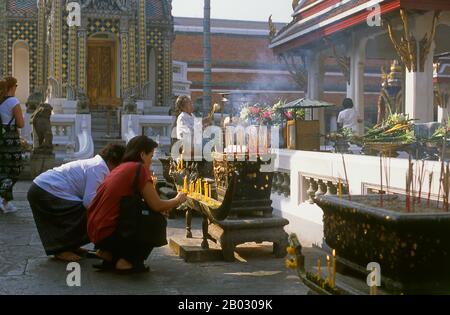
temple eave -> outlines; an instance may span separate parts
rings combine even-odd
[[[273,39],[271,44],[269,47],[273,49],[275,53],[281,53],[296,47],[310,45],[316,41],[322,40],[323,37],[330,36],[335,34],[358,26],[365,23],[367,20],[368,14],[366,10],[363,10],[336,20],[329,23],[323,22],[323,26],[311,25],[298,27],[297,30],[294,25],[293,28],[280,33]],[[381,15],[385,16],[392,12],[401,8],[400,0],[390,2],[380,5]]]

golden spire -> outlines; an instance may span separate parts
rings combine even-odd
[[[275,36],[277,32],[276,28],[272,20],[272,16],[271,14],[268,21],[269,27],[269,39],[272,40]]]

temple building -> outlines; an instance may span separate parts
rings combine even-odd
[[[107,107],[117,108],[124,100],[132,94],[139,100],[144,112],[151,112],[152,107],[164,106],[172,100],[172,61],[173,21],[171,14],[171,1],[164,0],[7,0],[0,3],[0,76],[11,75],[17,78],[19,82],[17,93],[23,105],[29,96],[38,91],[55,107],[70,108],[77,99],[87,95],[90,101],[90,109],[95,110]],[[68,12],[65,8],[69,2],[79,3],[81,10],[81,26],[69,26],[67,20]]]
[[[443,120],[447,118],[446,103],[436,110],[435,106],[436,82],[441,82],[446,68],[444,64],[434,66],[437,57],[450,51],[450,44],[448,40],[450,33],[450,2],[446,0],[424,1],[396,0],[377,0],[341,1],[327,0],[323,1],[311,0],[293,1],[293,20],[287,25],[273,34],[270,47],[278,55],[294,56],[304,58],[304,67],[307,71],[307,95],[311,98],[322,98],[324,87],[324,77],[323,64],[329,58],[334,58],[346,82],[346,96],[352,98],[360,117],[365,117],[367,99],[364,95],[365,89],[365,73],[373,60],[379,60],[391,63],[395,60],[399,62],[401,75],[396,77],[400,83],[394,93],[401,93],[399,109],[418,121],[424,123],[436,120]],[[358,128],[361,133],[364,129],[364,123],[360,122]]]
[[[230,93],[230,101],[234,100],[255,103],[275,103],[281,98],[288,101],[304,97],[308,86],[297,84],[293,78],[291,71],[296,71],[303,66],[301,62],[295,65],[287,64],[284,59],[270,48],[269,29],[267,22],[211,19],[212,74],[212,97],[214,102],[220,102],[222,98],[220,93]],[[203,20],[199,18],[174,17],[174,23],[175,39],[173,43],[173,59],[187,64],[187,80],[191,83],[190,89],[193,100],[201,104],[201,99],[203,87]],[[371,59],[366,63],[364,88],[366,107],[366,121],[376,122],[377,104],[382,74],[380,69],[383,64],[388,72],[390,64],[381,59]],[[342,103],[347,94],[345,77],[334,57],[330,55],[324,62],[323,72],[324,76],[322,100],[338,105]],[[327,123],[322,125],[329,131],[335,129],[337,115],[340,105],[327,110],[324,117]],[[279,30],[283,27],[284,23],[273,23],[274,27]]]

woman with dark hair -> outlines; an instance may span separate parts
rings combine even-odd
[[[343,101],[342,105],[344,109],[339,113],[337,121],[339,129],[345,128],[350,129],[352,129],[354,133],[355,132],[357,131],[357,124],[362,122],[362,120],[358,119],[357,116],[352,99],[346,97]]]
[[[28,192],[28,199],[40,237],[47,255],[54,255],[57,259],[65,261],[77,261],[82,258],[78,255],[84,252],[79,247],[89,243],[86,227],[87,209],[94,198],[98,186],[111,171],[121,163],[125,150],[125,146],[117,144],[109,144],[94,158],[70,162],[43,173],[35,178]]]
[[[18,128],[24,128],[24,120],[19,100],[14,96],[17,88],[17,80],[12,77],[8,77],[0,81],[0,211],[7,213],[18,211],[10,201],[13,200],[13,187],[17,180],[22,169],[22,152],[20,138]]]
[[[88,210],[88,233],[91,240],[96,246],[98,256],[103,259],[103,264],[94,266],[103,269],[114,269],[119,273],[128,273],[148,271],[148,267],[145,267],[144,263],[154,247],[162,246],[167,244],[165,232],[166,221],[162,214],[166,215],[169,210],[178,206],[186,200],[186,195],[180,192],[174,199],[166,200],[160,199],[153,184],[150,168],[154,151],[157,146],[156,142],[145,136],[137,136],[130,140],[127,145],[122,164],[113,171],[98,188],[96,196]],[[126,237],[118,231],[118,224],[120,220],[120,205],[123,198],[135,195],[135,182],[137,178],[137,189],[147,206],[156,214],[155,219],[161,228],[164,232],[155,232],[154,238],[143,241],[138,241]],[[137,209],[129,209],[133,211]]]

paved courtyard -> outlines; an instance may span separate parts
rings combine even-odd
[[[96,272],[90,265],[99,261],[92,259],[86,259],[81,262],[81,287],[69,287],[66,283],[66,278],[70,271],[66,271],[66,264],[47,257],[42,247],[26,197],[29,182],[19,182],[15,189],[15,204],[20,210],[15,214],[0,214],[0,294],[137,294],[196,295],[200,294],[241,295],[247,294],[254,295],[293,295],[306,294],[308,290],[295,275],[293,271],[286,269],[283,259],[277,259],[272,256],[270,244],[243,244],[236,249],[240,259],[233,263],[224,262],[186,263],[174,254],[168,245],[154,250],[147,262],[151,268],[151,273],[139,275],[120,276],[109,273]],[[169,220],[168,237],[184,235],[184,223],[182,218]],[[194,237],[201,237],[201,226],[199,218],[194,218]]]

